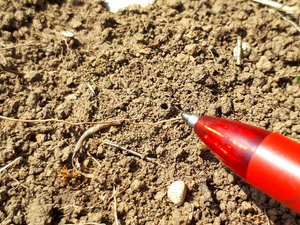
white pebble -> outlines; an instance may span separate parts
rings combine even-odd
[[[113,12],[117,12],[119,9],[123,9],[128,6],[131,5],[138,4],[142,7],[144,7],[148,5],[148,4],[152,4],[156,1],[154,0],[124,0],[120,1],[112,0],[106,0],[105,3],[106,3],[106,7],[109,11]]]
[[[171,201],[175,204],[179,206],[183,204],[186,195],[187,189],[187,188],[183,181],[174,181],[168,188],[168,196]]]
[[[68,31],[65,31],[61,32],[62,35],[66,37],[73,37],[74,35],[74,34]]]
[[[242,47],[243,57],[245,57],[249,56],[249,55],[251,52],[251,46],[250,44],[246,42],[242,42]],[[233,56],[237,57],[235,56],[237,56],[238,48],[239,47],[235,47],[233,52]]]

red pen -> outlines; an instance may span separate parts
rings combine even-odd
[[[288,207],[300,214],[300,144],[284,136],[277,133],[272,133],[266,130],[253,126],[239,122],[216,117],[204,116],[199,117],[191,114],[183,113],[182,116],[187,123],[192,127],[197,135],[204,143],[216,156],[220,160],[228,167],[248,183]]]

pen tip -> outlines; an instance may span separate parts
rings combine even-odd
[[[181,115],[183,119],[187,122],[189,126],[194,127],[194,126],[197,122],[199,118],[199,117],[195,115],[186,113],[182,113]]]
[[[190,115],[186,113],[182,113],[181,115],[183,119],[187,122],[188,120],[188,115]]]

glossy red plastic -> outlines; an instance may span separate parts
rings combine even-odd
[[[225,119],[206,116],[201,116],[194,127],[194,131],[213,153],[227,166],[251,185],[295,211],[300,213],[300,144],[288,138],[276,133],[271,133],[263,129],[242,123]]]
[[[270,132],[263,129],[239,122],[235,121],[228,120],[223,118],[212,117],[208,116],[201,116],[197,122],[194,127],[195,132],[199,137],[206,145],[224,164],[241,177],[245,179],[247,170],[248,164],[252,156],[256,149],[263,140]]]
[[[290,208],[299,213],[300,213],[300,144],[288,138],[277,133],[272,133],[266,137],[258,147],[253,155],[249,164],[245,180],[250,184]]]

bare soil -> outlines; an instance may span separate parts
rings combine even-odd
[[[280,133],[296,140],[300,141],[300,87],[295,80],[300,74],[300,33],[291,23],[283,19],[276,11],[249,1],[201,0],[197,1],[161,0],[145,8],[132,6],[115,13],[107,12],[102,0],[18,0],[12,1],[0,0],[0,64],[0,114],[7,117],[23,119],[46,119],[53,118],[76,122],[128,119],[138,122],[154,122],[178,117],[183,112],[222,117],[240,121]],[[93,173],[93,178],[87,180],[82,177],[66,179],[65,184],[59,174],[65,165],[71,175],[74,171],[71,164],[72,155],[76,144],[82,134],[93,125],[83,125],[77,126],[54,122],[42,123],[26,123],[0,120],[0,168],[21,156],[19,160],[0,174],[0,221],[2,225],[14,224],[51,225],[95,223],[115,224],[115,206],[120,224],[158,224],[162,225],[197,224],[225,225],[230,224],[300,224],[299,215],[250,186],[234,174],[215,158],[182,120],[155,126],[138,126],[126,123],[101,130],[86,141],[78,154],[82,169]],[[187,184],[188,190],[184,205],[176,206],[167,197],[167,187],[176,180],[183,180]],[[252,46],[251,54],[244,59],[241,66],[236,66],[236,59],[232,54],[239,35]],[[140,158],[103,143],[104,138],[142,154]],[[145,156],[154,158],[167,168],[145,160]],[[72,32],[75,37],[66,37],[60,34],[64,31]],[[299,24],[300,16],[286,17]],[[94,89],[95,94],[89,89],[88,84]],[[91,158],[95,157],[100,166]]]

